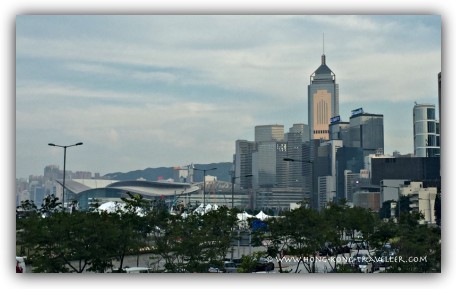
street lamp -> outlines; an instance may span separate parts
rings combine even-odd
[[[234,206],[234,189],[235,179],[243,177],[253,177],[253,174],[243,175],[245,176],[239,176],[235,177],[233,172],[231,180],[232,185],[231,189],[232,189],[231,195],[232,194],[231,203],[231,207],[233,210]]]
[[[69,147],[83,145],[82,141],[72,145],[63,146],[61,145],[57,145],[53,143],[50,143],[48,144],[49,146],[60,147],[64,149],[64,160],[63,175],[62,194],[62,204],[63,208],[65,208],[64,201],[65,189],[65,185],[66,167],[66,149]]]
[[[213,167],[215,168],[207,169],[200,169],[194,168],[194,170],[199,171],[203,171],[203,209],[205,209],[205,183],[206,183],[205,181],[206,171],[216,170],[217,168]]]

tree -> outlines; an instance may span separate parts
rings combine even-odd
[[[397,251],[397,262],[392,262],[386,272],[398,272],[405,273],[412,272],[416,273],[420,272],[424,273],[431,272],[440,272],[441,256],[441,233],[439,227],[431,227],[426,224],[420,224],[419,221],[422,217],[419,213],[414,212],[402,214],[398,226],[397,236],[393,244]]]
[[[324,209],[322,213],[322,217],[326,225],[327,230],[324,233],[326,242],[325,246],[333,251],[330,252],[335,256],[334,260],[335,260],[334,264],[328,261],[328,264],[334,272],[338,267],[337,263],[338,255],[342,254],[345,259],[346,248],[349,251],[348,247],[345,247],[346,241],[344,240],[345,236],[346,229],[348,226],[348,213],[350,208],[346,206],[345,202],[340,203],[342,204],[330,203],[328,207]]]
[[[28,259],[33,265],[33,272],[76,272],[80,273],[85,271],[104,272],[112,266],[112,259],[116,256],[123,258],[127,253],[136,252],[144,243],[144,226],[136,213],[132,214],[132,208],[126,212],[118,211],[114,213],[98,212],[82,212],[76,211],[70,214],[59,209],[60,204],[54,196],[50,195],[45,198],[41,207],[28,215],[26,218],[22,218],[17,221],[17,243],[29,249]],[[29,203],[24,203],[23,207],[34,207]]]
[[[168,272],[181,272],[184,270],[188,272],[207,272],[208,266],[213,265],[221,266],[225,257],[229,250],[234,232],[232,229],[237,221],[234,211],[229,210],[227,207],[223,206],[216,210],[211,211],[203,215],[191,214],[184,218],[178,215],[169,217],[168,221],[164,230],[160,233],[155,234],[154,239],[154,247],[153,252],[161,257],[165,262],[165,267]]]
[[[68,272],[75,272],[80,273],[86,270],[99,272],[103,272],[109,267],[112,256],[112,249],[116,246],[113,231],[117,228],[116,220],[109,218],[108,214],[102,214],[79,212],[74,212],[70,214],[66,212],[56,212],[48,217],[44,218],[40,216],[28,218],[26,222],[22,222],[23,229],[19,234],[20,238],[25,246],[29,248],[28,260],[33,264],[33,272],[45,272],[49,273]]]
[[[266,226],[263,226],[257,229],[252,231],[252,246],[264,246],[266,251],[265,254],[266,256],[277,260],[279,268],[279,273],[287,273],[290,271],[284,271],[282,265],[282,261],[287,253],[288,247],[288,231],[287,222],[284,222],[283,217],[277,218],[271,218],[266,221]]]
[[[393,201],[391,200],[390,200],[383,202],[383,203],[379,211],[379,215],[380,219],[390,219],[391,217],[391,204]]]
[[[282,222],[283,238],[288,239],[288,250],[289,254],[297,257],[299,261],[295,272],[298,272],[299,266],[302,263],[306,270],[310,273],[315,273],[316,269],[315,264],[317,255],[319,250],[325,243],[325,235],[326,225],[319,212],[309,208],[301,207],[285,213],[283,218],[281,220]]]

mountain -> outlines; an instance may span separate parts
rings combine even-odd
[[[174,171],[174,167],[159,167],[157,168],[147,168],[143,170],[137,170],[124,173],[121,172],[109,173],[103,176],[106,178],[116,180],[136,180],[142,178],[151,181],[156,181],[160,179],[168,179],[173,178]],[[216,176],[218,180],[222,181],[231,182],[231,178],[230,171],[232,168],[232,163],[228,162],[220,162],[222,163],[198,164],[194,164],[194,167],[198,169],[207,170],[212,168],[216,168],[216,170],[206,171],[206,175]],[[195,170],[194,173],[194,182],[201,182],[203,179],[204,172]]]

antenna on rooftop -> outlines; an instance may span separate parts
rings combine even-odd
[[[323,35],[323,56],[325,54],[324,49],[324,32]]]

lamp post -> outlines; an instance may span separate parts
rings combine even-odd
[[[207,169],[200,169],[194,168],[194,170],[201,171],[203,171],[203,209],[205,209],[205,183],[206,183],[205,181],[206,171],[216,170],[217,168],[213,167],[215,168]]]
[[[65,207],[64,203],[65,191],[65,185],[66,167],[66,149],[69,147],[83,145],[82,141],[72,145],[63,146],[61,145],[57,145],[53,143],[50,143],[48,144],[49,146],[60,147],[64,149],[64,160],[63,175],[62,194],[62,205],[64,209]]]
[[[253,174],[243,175],[245,176],[239,176],[235,177],[233,172],[231,180],[232,185],[231,190],[231,207],[233,210],[234,206],[234,189],[235,179],[243,177],[253,177]]]

